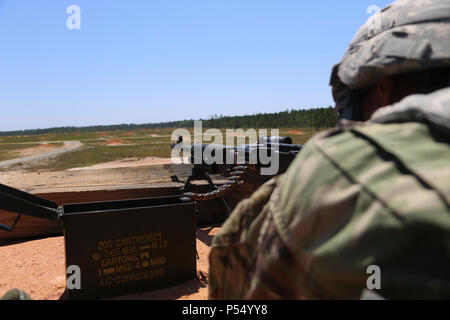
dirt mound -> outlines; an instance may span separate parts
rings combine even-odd
[[[128,144],[124,141],[126,140],[120,139],[111,139],[101,144],[108,146],[118,146],[124,145]]]
[[[43,144],[41,144],[37,147],[35,148],[38,149],[48,149],[54,148],[58,147],[52,144],[46,143]]]
[[[299,130],[290,130],[292,131],[288,131],[287,133],[293,135],[302,135],[305,133]]]
[[[109,133],[105,132],[94,132],[100,137],[105,137],[109,136]]]
[[[47,143],[43,143],[35,147],[23,149],[20,153],[21,156],[25,157],[29,156],[38,155],[45,152],[55,149],[58,149],[59,147],[55,145]]]

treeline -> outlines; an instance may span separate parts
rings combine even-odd
[[[217,115],[213,116],[208,119],[201,119],[203,127],[208,128],[286,128],[306,128],[317,129],[333,127],[337,124],[338,120],[336,112],[331,106],[327,108],[319,108],[304,110],[287,110],[283,112],[258,114],[243,116],[225,116]],[[194,120],[187,120],[167,122],[142,124],[132,124],[104,125],[80,127],[60,127],[44,129],[37,129],[0,132],[0,136],[31,135],[43,134],[97,132],[121,130],[153,129],[168,128],[188,128],[194,126]]]
[[[338,117],[334,108],[331,107],[327,108],[320,108],[305,110],[287,110],[282,112],[267,114],[260,114],[245,116],[235,116],[231,117],[215,116],[207,120],[203,120],[203,127],[216,128],[299,128],[311,128],[318,129],[334,127],[338,121]]]

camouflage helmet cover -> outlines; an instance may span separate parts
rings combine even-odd
[[[377,80],[385,76],[400,74],[434,68],[450,66],[450,0],[399,0],[383,9],[378,15],[369,20],[357,33],[340,63],[334,67],[330,83],[333,87],[333,94],[338,105],[347,103],[346,98],[342,98],[341,91],[367,88],[374,84]]]

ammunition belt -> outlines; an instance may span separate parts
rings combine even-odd
[[[189,192],[182,195],[196,201],[205,201],[220,198],[227,194],[237,186],[242,183],[243,184],[245,173],[253,167],[249,166],[239,166],[234,168],[233,167],[233,172],[231,172],[227,178],[228,181],[223,185],[216,189],[210,192],[206,193],[197,193]]]

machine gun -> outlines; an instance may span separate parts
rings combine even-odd
[[[185,196],[197,201],[204,201],[216,198],[222,200],[229,214],[230,209],[223,196],[231,191],[238,185],[244,182],[252,183],[256,187],[261,185],[274,176],[285,172],[298,153],[302,150],[302,145],[293,144],[291,137],[261,137],[257,144],[249,144],[234,146],[229,146],[214,144],[198,144],[194,143],[187,146],[183,144],[183,138],[180,136],[177,142],[171,145],[171,149],[187,152],[189,156],[189,161],[193,166],[191,174],[185,182],[183,187],[180,190]],[[196,193],[191,191],[193,180],[206,180],[210,187],[210,191],[206,193]],[[261,174],[263,168],[268,169],[271,164],[269,160],[277,159],[278,163],[278,167],[276,171],[266,175]],[[225,184],[218,186],[212,181],[210,174],[219,174],[225,177],[227,181]],[[172,176],[172,181],[182,183],[177,176]]]

